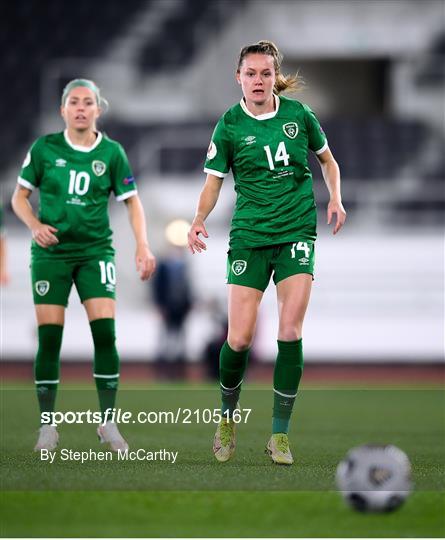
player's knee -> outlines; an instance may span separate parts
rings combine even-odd
[[[253,336],[245,335],[229,335],[227,341],[230,347],[233,351],[240,352],[245,350],[251,347],[253,339]]]
[[[291,324],[284,324],[280,326],[278,335],[278,339],[282,341],[295,341],[299,340],[302,336],[302,324],[295,325],[295,324],[289,325]]]

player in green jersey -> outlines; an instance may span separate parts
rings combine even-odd
[[[117,200],[125,202],[136,244],[136,268],[142,280],[147,280],[155,270],[155,259],[150,250],[147,239],[145,215],[125,152],[121,146],[96,129],[96,123],[105,102],[94,82],[83,79],[75,79],[66,86],[62,94],[61,113],[67,128],[62,132],[43,136],[33,144],[24,161],[12,202],[15,213],[32,232],[31,273],[39,343],[35,364],[35,380],[42,422],[35,450],[54,449],[58,441],[57,429],[48,422],[48,413],[54,411],[56,393],[59,380],[59,359],[66,307],[73,282],[87,313],[94,344],[94,374],[103,421],[97,430],[101,441],[109,443],[112,450],[129,448],[114,422],[108,420],[115,403],[119,374],[119,358],[115,344],[115,296],[116,276],[108,210],[109,197],[112,192]],[[39,215],[35,215],[28,199],[35,188],[39,189]]]
[[[333,233],[337,233],[345,222],[346,214],[341,201],[339,168],[330,150],[325,136],[314,114],[307,105],[279,95],[282,91],[298,87],[298,77],[283,76],[280,69],[282,56],[272,41],[261,41],[241,49],[236,75],[244,97],[220,118],[212,136],[204,169],[207,175],[188,238],[191,253],[205,251],[206,245],[200,236],[209,237],[204,222],[217,202],[224,176],[232,169],[237,196],[231,227],[227,268],[229,334],[220,352],[220,378],[223,420],[219,425],[214,440],[213,452],[221,463],[231,458],[235,449],[235,424],[231,418],[237,405],[250,348],[253,339],[260,302],[272,274],[276,286],[279,315],[278,353],[274,370],[274,396],[272,434],[266,448],[274,463],[293,464],[288,438],[289,422],[303,368],[302,326],[311,291],[314,263],[314,244],[316,237],[316,212],[311,175],[307,159],[308,149],[316,153],[330,196],[327,212],[328,225],[336,215]]]

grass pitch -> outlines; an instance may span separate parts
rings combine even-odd
[[[2,394],[2,536],[133,537],[155,536],[256,537],[357,537],[420,536],[439,537],[445,535],[445,521],[443,514],[445,483],[444,479],[445,399],[441,389],[303,389],[297,400],[290,437],[295,463],[294,467],[277,467],[263,452],[270,433],[272,393],[259,387],[245,387],[241,406],[252,410],[247,423],[238,425],[238,444],[235,459],[225,464],[216,463],[210,449],[216,425],[204,421],[172,424],[141,424],[137,422],[119,426],[132,447],[155,451],[162,449],[179,452],[176,463],[147,461],[103,462],[44,462],[32,452],[38,419],[33,388],[4,386]],[[401,510],[389,515],[360,515],[347,508],[335,490],[334,477],[337,464],[350,447],[365,443],[393,443],[407,452],[413,466],[415,491]],[[120,392],[118,406],[127,411],[165,411],[214,409],[218,402],[218,391],[207,386],[178,387],[128,388]],[[95,426],[91,424],[61,425],[59,448],[103,450],[95,437]],[[61,386],[57,408],[66,411],[96,409],[95,391]]]

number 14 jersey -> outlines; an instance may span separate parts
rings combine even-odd
[[[308,106],[298,101],[281,96],[275,96],[275,111],[254,117],[247,108],[243,100],[229,109],[220,119],[216,126],[209,146],[204,171],[222,178],[232,169],[237,197],[231,225],[230,248],[258,247],[298,241],[314,241],[316,237],[316,209],[313,191],[312,175],[308,165],[308,149],[320,154],[328,148],[326,137],[316,117]]]

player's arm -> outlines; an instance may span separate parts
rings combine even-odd
[[[17,185],[12,198],[12,208],[19,219],[30,229],[33,238],[38,245],[43,248],[46,248],[59,242],[55,234],[58,230],[54,227],[40,222],[35,215],[29,200],[32,191],[18,184]]]
[[[332,217],[336,213],[336,223],[334,227],[333,234],[336,234],[344,224],[346,219],[346,213],[341,201],[340,172],[339,167],[329,148],[328,148],[321,153],[317,155],[318,160],[320,164],[324,180],[328,189],[330,196],[330,198],[327,209],[327,221],[328,225],[331,223]]]
[[[136,253],[135,257],[136,263],[136,268],[140,276],[141,280],[146,280],[151,277],[155,270],[156,264],[156,260],[149,247],[147,235],[145,213],[141,202],[139,196],[136,194],[125,200],[125,202],[128,212],[129,219],[135,239],[136,245]]]
[[[0,285],[6,285],[9,281],[9,275],[7,269],[7,256],[6,239],[4,235],[0,231]]]
[[[222,178],[219,177],[212,174],[207,174],[205,183],[200,195],[194,219],[188,234],[188,247],[193,255],[196,251],[200,253],[202,250],[206,250],[206,244],[199,238],[199,234],[202,234],[206,239],[209,236],[205,227],[204,222],[215,206],[219,196],[222,184]]]

